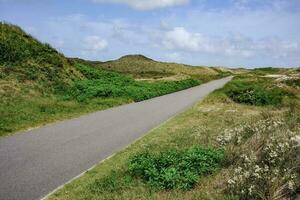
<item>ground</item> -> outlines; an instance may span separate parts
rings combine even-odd
[[[277,161],[274,165],[269,163],[270,171],[280,171],[280,175],[276,180],[279,184],[256,182],[252,183],[247,179],[240,180],[239,185],[245,188],[237,188],[228,184],[231,179],[235,180],[234,168],[244,166],[241,156],[250,156],[249,152],[255,152],[257,160],[252,161],[254,167],[267,163],[264,156],[269,155],[260,149],[269,144],[271,138],[276,138],[270,143],[281,145],[280,141],[289,141],[299,137],[299,126],[300,122],[299,111],[299,97],[300,91],[298,87],[291,87],[281,81],[281,87],[293,92],[294,96],[284,97],[280,105],[263,105],[259,106],[235,102],[226,95],[226,91],[231,88],[230,82],[224,89],[216,91],[208,96],[204,101],[200,102],[185,112],[169,120],[162,125],[149,132],[146,136],[114,156],[98,165],[93,169],[87,172],[82,176],[51,195],[49,199],[169,199],[268,199],[274,199],[278,198],[295,199],[299,193],[299,169],[295,166],[299,158],[293,158],[291,152],[300,150],[291,144],[289,152],[281,156],[286,159],[283,163],[290,163],[285,170],[294,169],[288,173],[295,174],[295,178],[287,178],[281,181],[280,176],[286,177],[285,172],[279,170],[283,161]],[[128,177],[128,162],[132,156],[148,150],[158,153],[170,149],[185,149],[196,145],[213,148],[224,148],[226,156],[223,163],[218,170],[209,175],[201,177],[193,189],[189,190],[172,189],[168,190],[155,189],[139,178],[134,178],[124,182],[122,177]],[[256,81],[261,79],[258,74],[253,73],[234,78],[233,83],[246,80]],[[254,193],[238,193],[245,190],[252,190],[250,183],[267,185],[263,191],[254,188]],[[262,79],[268,88],[278,84],[276,80],[277,76]],[[241,142],[235,143],[231,135],[229,140],[227,133],[236,134],[241,134]],[[289,184],[293,184],[293,190],[283,189]],[[261,198],[254,195],[263,193]],[[265,137],[261,133],[272,135]],[[272,125],[276,123],[285,125]],[[252,171],[251,167],[246,170]],[[286,192],[281,194],[282,189]],[[225,146],[219,144],[224,142]]]

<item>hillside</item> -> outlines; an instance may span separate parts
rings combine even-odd
[[[1,103],[7,99],[14,100],[21,96],[25,96],[32,97],[61,90],[66,86],[70,84],[72,80],[81,79],[82,77],[81,73],[73,66],[70,63],[65,57],[54,49],[48,44],[41,43],[31,36],[27,34],[17,26],[1,23],[0,24],[1,33],[0,38],[0,74],[1,82],[0,87]]]
[[[16,26],[5,23],[0,23],[0,97],[0,111],[1,115],[0,128],[0,136],[9,134],[16,131],[38,126],[51,122],[81,115],[82,114],[104,109],[122,104],[139,101],[181,90],[198,85],[204,82],[221,77],[227,74],[208,68],[193,68],[177,64],[171,64],[158,62],[142,56],[125,56],[116,61],[103,62],[97,61],[88,61],[81,59],[71,59],[67,58],[49,45],[40,42]],[[145,80],[136,81],[133,77],[152,77],[151,81]],[[162,77],[171,77],[171,79],[152,79]],[[115,66],[121,70],[113,70],[110,66]]]
[[[136,79],[155,79],[178,80],[188,78],[203,79],[209,79],[220,74],[228,74],[233,72],[228,69],[218,70],[218,68],[200,67],[196,67],[188,65],[173,63],[160,62],[146,57],[142,55],[127,55],[115,60],[104,62],[97,62],[85,61],[94,66],[95,67],[107,70],[124,73],[129,75]]]

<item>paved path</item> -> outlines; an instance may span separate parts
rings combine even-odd
[[[214,90],[221,87],[232,78],[228,77],[182,91],[140,102],[126,105],[98,112],[77,118],[49,125],[23,133],[0,139],[0,200],[20,199],[24,200],[39,199],[58,187],[102,160],[125,147],[143,135],[169,118],[189,107]]]

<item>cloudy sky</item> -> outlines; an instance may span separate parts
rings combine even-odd
[[[114,59],[127,54],[143,54],[149,57],[159,60],[184,63],[196,65],[242,67],[280,66],[293,67],[300,66],[300,0],[0,0],[0,20],[18,25],[41,41],[49,43],[67,56],[96,60],[107,60]]]

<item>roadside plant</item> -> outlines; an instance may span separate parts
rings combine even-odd
[[[235,128],[226,130],[221,134],[216,139],[224,148],[236,157],[236,161],[232,166],[230,177],[227,182],[227,192],[238,197],[243,200],[258,199],[266,200],[283,199],[291,199],[296,198],[297,193],[299,193],[300,183],[300,145],[299,133],[291,131],[284,123],[284,121],[272,118],[268,118],[254,122],[249,122]]]
[[[270,80],[263,79],[259,80],[252,81],[244,79],[234,80],[225,86],[225,94],[236,103],[259,106],[265,106],[269,105],[273,106],[277,106],[281,105],[283,98],[287,96],[292,96],[292,94],[286,91],[282,88],[278,87],[274,84],[270,83]]]
[[[264,133],[265,134],[269,133],[284,125],[283,120],[276,119],[266,118],[268,119],[264,119],[254,122],[246,122],[240,125],[233,128],[227,129],[226,129],[218,135],[216,139],[217,143],[221,146],[224,146],[228,144],[240,145],[241,144],[254,135],[257,137],[261,137]]]
[[[132,157],[129,162],[129,171],[132,176],[136,177],[141,179],[152,187],[158,189],[164,189],[168,190],[173,189],[183,189],[185,190],[193,188],[200,178],[213,172],[218,168],[224,156],[223,150],[204,148],[196,146],[189,149],[183,150],[171,150],[163,151],[159,153],[154,153],[146,152],[138,154]]]
[[[272,138],[263,145],[261,152],[257,153],[251,152],[247,154],[242,154],[240,157],[240,161],[233,171],[231,177],[228,181],[228,189],[232,194],[237,195],[242,199],[281,199],[293,197],[299,189],[300,184],[299,179],[299,160],[291,160],[292,154],[299,150],[299,147],[292,146],[291,140],[286,140]]]

